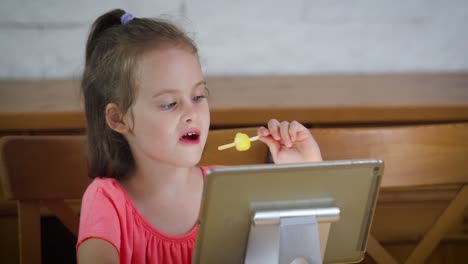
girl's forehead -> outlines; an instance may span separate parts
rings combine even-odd
[[[140,64],[139,63],[138,86],[142,91],[142,93],[156,93],[165,90],[179,90],[181,91],[198,87],[198,84],[204,80],[198,58],[195,54],[186,49],[174,47],[173,48],[157,49],[151,51],[144,55]]]

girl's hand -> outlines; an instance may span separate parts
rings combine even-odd
[[[258,129],[259,140],[265,143],[269,147],[273,160],[277,164],[293,163],[312,162],[320,162],[322,159],[319,147],[317,143],[307,128],[306,128],[300,123],[296,121],[289,122],[285,121],[281,122],[275,119],[271,119],[268,123],[268,128],[262,127]]]

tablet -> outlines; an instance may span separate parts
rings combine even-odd
[[[383,161],[375,159],[369,160],[349,160],[277,165],[273,164],[218,167],[211,169],[207,172],[199,220],[199,227],[193,259],[193,263],[243,263],[245,258],[249,236],[254,214],[260,211],[281,209],[282,210],[336,206],[339,210],[339,220],[331,223],[325,249],[322,258],[324,263],[351,263],[358,262],[363,259],[383,171]]]

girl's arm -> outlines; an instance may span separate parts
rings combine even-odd
[[[120,259],[119,260],[119,255],[116,248],[110,243],[102,239],[96,238],[90,238],[81,243],[78,248],[77,253],[77,263],[81,264],[92,263],[97,263],[110,264],[119,263]]]

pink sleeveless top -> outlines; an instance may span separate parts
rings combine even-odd
[[[126,192],[118,182],[112,178],[95,178],[85,192],[82,200],[79,231],[76,249],[85,240],[91,238],[97,238],[105,240],[112,244],[117,250],[120,256],[120,263],[191,263],[198,227],[196,224],[188,233],[177,236],[171,236],[163,233],[151,225],[138,211]],[[203,176],[204,178],[207,170],[212,167],[202,167]]]

